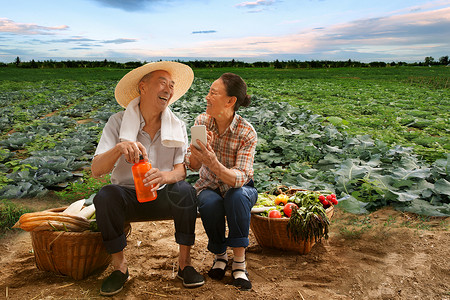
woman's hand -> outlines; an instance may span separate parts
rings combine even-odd
[[[200,145],[201,149],[197,149],[195,146],[191,146],[190,151],[191,149],[191,159],[192,157],[201,164],[206,166],[212,170],[213,170],[214,166],[216,166],[218,161],[214,151],[211,146],[210,139],[210,135],[208,131],[208,144],[205,146],[201,141],[197,139],[197,143]]]
[[[214,138],[214,133],[211,131],[207,130],[207,143],[211,145],[212,145]]]
[[[218,159],[211,145],[213,143],[209,142],[214,140],[214,134],[208,132],[208,144],[204,145],[201,141],[197,140],[197,143],[200,145],[201,149],[198,149],[191,145],[191,163],[193,156],[199,162],[200,166],[203,165],[207,167],[213,173],[224,183],[228,185],[234,187],[236,180],[236,173],[232,170],[225,167]]]
[[[119,143],[116,146],[119,151],[125,158],[128,162],[133,163],[138,163],[139,161],[139,155],[142,154],[144,158],[144,160],[148,161],[148,155],[147,155],[145,147],[139,142],[124,141]]]
[[[202,162],[200,160],[202,155],[201,148],[200,150],[196,148],[193,144],[190,144],[188,149],[190,153],[190,168],[197,170],[202,166]],[[214,135],[212,131],[207,130],[207,144],[211,146],[214,138]],[[198,145],[202,144],[198,139],[197,141]],[[193,152],[192,149],[196,149]]]

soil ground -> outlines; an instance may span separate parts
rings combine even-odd
[[[329,239],[316,244],[310,253],[304,255],[259,247],[252,232],[246,256],[249,274],[254,288],[248,292],[240,292],[231,285],[231,274],[229,270],[222,281],[211,280],[206,274],[212,263],[212,255],[206,250],[207,238],[199,218],[196,229],[196,243],[192,250],[193,266],[206,276],[206,285],[195,289],[186,289],[176,277],[177,265],[177,246],[174,241],[174,229],[171,221],[133,223],[126,250],[129,267],[130,277],[121,293],[111,298],[116,299],[300,299],[308,300],[317,299],[450,299],[450,241],[449,218],[426,218],[399,212],[389,208],[384,208],[369,215],[359,216],[337,211],[332,220]],[[101,282],[112,271],[110,266],[96,272],[82,280],[74,280],[68,277],[38,270],[35,264],[29,233],[20,231],[6,234],[0,240],[0,299],[98,299]]]

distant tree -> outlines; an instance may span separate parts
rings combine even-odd
[[[283,66],[281,62],[277,59],[274,63],[274,67],[275,69],[279,69],[283,68]]]
[[[307,62],[299,62],[299,68],[309,68],[309,63]]]
[[[431,57],[425,57],[425,65],[432,65],[434,62],[434,58],[430,56]]]
[[[439,63],[442,65],[448,65],[449,63],[449,56],[442,56],[441,58],[440,56]]]
[[[288,67],[286,68],[293,69],[298,68],[298,64],[296,60],[289,60],[286,65]]]
[[[21,61],[19,57],[17,56],[15,61],[15,65],[18,67],[20,65]]]

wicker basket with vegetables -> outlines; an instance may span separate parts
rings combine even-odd
[[[96,270],[108,265],[111,259],[110,253],[109,255],[103,245],[101,234],[97,229],[95,218],[95,209],[94,204],[84,207],[85,200],[83,199],[73,203],[67,207],[51,209],[39,212],[29,213],[22,215],[14,226],[30,232],[35,260],[37,266],[40,270],[53,272],[62,275],[67,275],[75,279],[83,279]]]
[[[288,188],[283,186],[279,186],[273,191],[259,194],[257,203],[252,210],[251,223],[251,228],[258,243],[263,247],[275,248],[289,251],[293,251],[303,254],[309,253],[315,243],[323,238],[327,239],[330,222],[330,220],[334,212],[334,206],[337,202],[335,195],[330,193],[324,193],[294,188]]]

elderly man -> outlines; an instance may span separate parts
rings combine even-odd
[[[184,159],[188,141],[185,125],[167,107],[182,96],[191,86],[193,79],[193,73],[190,67],[180,63],[164,62],[150,63],[131,71],[120,80],[115,89],[116,101],[127,109],[111,116],[104,129],[91,165],[93,176],[98,177],[111,172],[111,185],[104,186],[94,198],[97,222],[107,251],[112,254],[112,264],[114,271],[104,280],[100,291],[101,295],[113,295],[121,291],[129,275],[124,250],[126,246],[126,237],[124,233],[124,222],[173,218],[175,227],[175,239],[179,246],[179,267],[177,277],[183,281],[185,287],[197,287],[204,284],[204,278],[191,265],[190,251],[195,239],[195,226],[197,211],[195,200],[195,191],[191,185],[184,181],[186,174]],[[142,203],[137,200],[131,167],[140,160],[140,155],[151,162],[153,167],[145,176],[144,185],[150,187],[157,191],[157,200]]]

